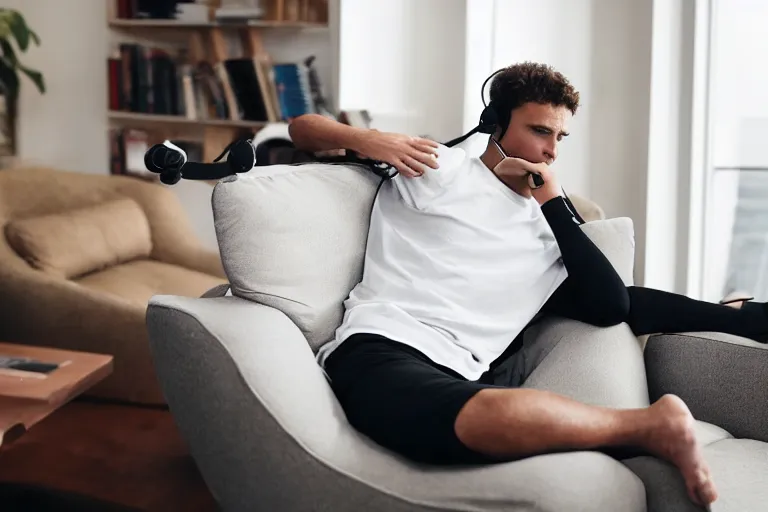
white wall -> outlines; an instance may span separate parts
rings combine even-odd
[[[20,96],[18,130],[18,155],[22,160],[90,173],[104,173],[108,159],[108,141],[106,131],[107,100],[106,71],[107,48],[106,2],[89,0],[69,0],[62,2],[51,0],[2,0],[0,6],[18,9],[25,17],[29,25],[40,36],[41,46],[31,48],[22,62],[44,74],[47,90],[46,95],[40,95],[32,83],[24,78]],[[78,27],[69,22],[62,20],[76,20]]]
[[[340,19],[339,88],[339,106],[343,109],[368,109],[372,115],[375,128],[417,135],[427,135],[444,142],[461,134],[463,119],[464,67],[466,0],[380,0],[348,1],[341,2]]]

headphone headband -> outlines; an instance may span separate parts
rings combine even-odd
[[[496,71],[486,78],[481,87],[481,97],[484,107],[480,117],[479,123],[476,127],[466,134],[450,141],[444,145],[451,147],[466,140],[470,136],[476,133],[482,133],[492,135],[496,130],[499,124],[500,118],[499,113],[496,109],[496,106],[492,100],[487,104],[485,98],[485,89],[488,82],[498,74],[504,71],[507,68],[503,68]],[[503,132],[507,127],[502,127]]]

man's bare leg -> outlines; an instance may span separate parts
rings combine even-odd
[[[494,457],[505,458],[518,458],[552,452],[596,449],[612,447],[635,447],[673,463],[682,472],[691,500],[700,505],[707,505],[717,499],[717,493],[694,433],[694,419],[684,402],[674,395],[666,395],[648,408],[623,410],[590,406],[550,392],[527,389],[486,389],[477,393],[461,410],[455,423],[455,430],[460,440],[471,449]]]

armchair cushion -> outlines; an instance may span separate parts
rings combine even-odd
[[[131,199],[119,199],[63,212],[11,220],[6,226],[6,236],[11,247],[34,268],[60,278],[72,278],[139,258],[148,257],[152,250],[152,241],[148,221],[140,205]]]
[[[167,263],[151,260],[135,260],[124,264],[116,265],[101,271],[92,273],[75,280],[79,284],[92,290],[116,296],[140,306],[146,305],[155,294],[170,294],[191,297],[199,297],[215,286],[222,286],[222,279],[208,274]]]

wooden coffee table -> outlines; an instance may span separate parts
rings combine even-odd
[[[58,363],[62,365],[48,374],[35,376],[24,372],[7,372],[0,369],[0,448],[17,438],[34,425],[74,398],[82,393],[110,374],[112,370],[112,356],[106,355],[5,343],[0,343],[0,356],[27,357],[46,362]]]

